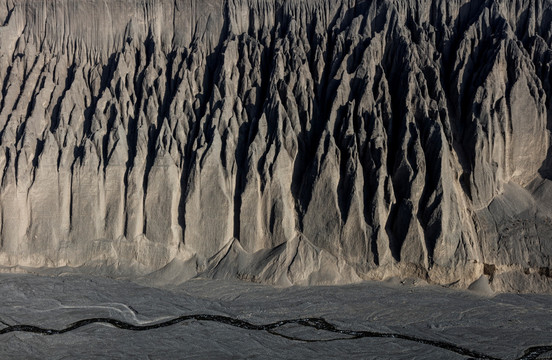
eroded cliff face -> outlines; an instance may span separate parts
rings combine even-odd
[[[235,277],[280,284],[337,283],[392,276],[417,276],[435,283],[466,286],[486,273],[496,290],[551,291],[552,239],[552,158],[549,154],[552,45],[552,3],[546,0],[461,1],[213,0],[110,0],[1,0],[0,5],[0,161],[0,260],[3,266],[46,267],[68,266],[121,275],[141,276],[153,272],[152,278],[179,281],[195,276]]]

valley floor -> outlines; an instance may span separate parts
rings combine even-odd
[[[469,292],[416,284],[412,282],[365,283],[343,286],[332,286],[278,288],[257,284],[208,280],[192,280],[172,289],[161,289],[142,286],[131,282],[77,275],[51,277],[3,273],[0,277],[0,359],[71,359],[75,358],[192,359],[267,358],[450,359],[543,359],[552,357],[552,296],[507,294],[485,297]]]

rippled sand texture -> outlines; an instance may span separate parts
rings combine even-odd
[[[0,280],[0,295],[4,300],[0,309],[0,327],[0,357],[16,359],[127,357],[157,359],[168,358],[306,358],[331,358],[342,357],[364,359],[547,359],[552,353],[551,299],[549,295],[521,295],[505,294],[490,298],[456,290],[425,286],[366,283],[345,286],[276,288],[236,282],[193,280],[173,290],[153,289],[126,282],[79,276],[65,276],[53,278],[24,275],[1,275]]]

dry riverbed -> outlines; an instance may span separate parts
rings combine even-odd
[[[15,274],[0,275],[0,321],[0,358],[20,359],[121,358],[150,359],[184,358],[191,359],[230,358],[287,358],[432,359],[543,359],[552,357],[552,295],[499,294],[493,297],[482,296],[472,292],[398,282],[382,283],[367,282],[355,285],[277,288],[255,284],[225,281],[203,280],[188,281],[172,289],[161,289],[142,286],[131,282],[77,275],[51,277]]]

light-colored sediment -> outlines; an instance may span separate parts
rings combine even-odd
[[[1,0],[0,9],[0,263],[4,266],[43,267],[75,267],[115,275],[169,277],[183,281],[193,276],[234,277],[279,284],[345,283],[361,279],[416,276],[434,283],[467,286],[486,274],[494,291],[550,291],[552,244],[550,117],[552,47],[552,4],[546,0],[457,1],[217,0],[141,0],[137,1]]]

